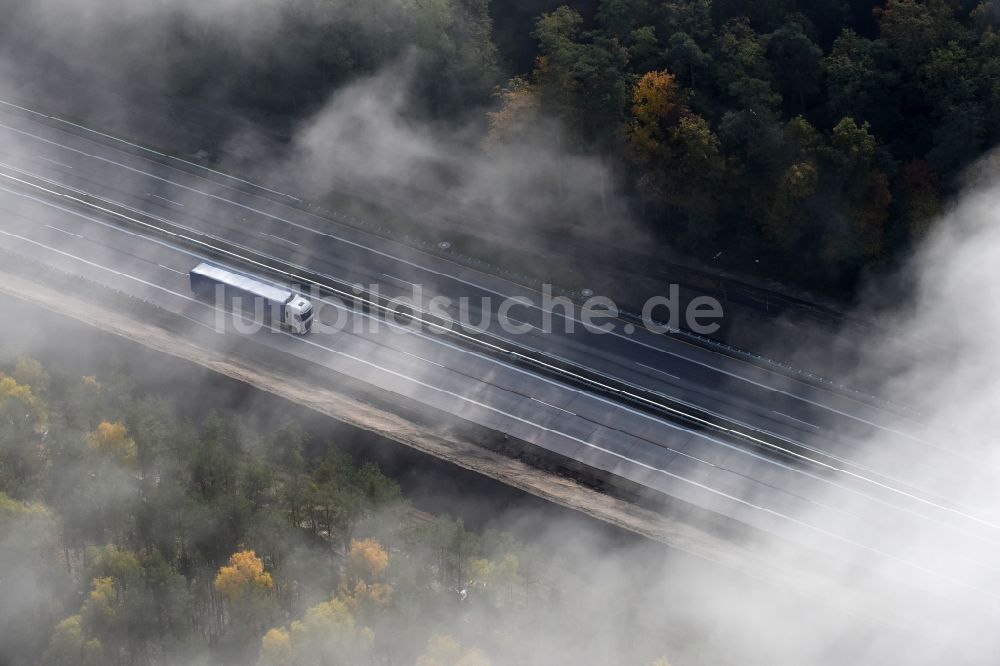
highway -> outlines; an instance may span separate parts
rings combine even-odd
[[[487,331],[497,339],[535,350],[541,358],[585,369],[711,419],[717,429],[698,427],[559,380],[509,358],[489,354],[454,338],[386,321],[328,298],[317,308],[321,320],[347,322],[339,333],[298,337],[276,331],[257,334],[262,343],[311,362],[318,368],[349,376],[647,487],[652,490],[805,545],[850,556],[859,552],[952,580],[951,573],[882,537],[905,528],[951,540],[957,547],[996,548],[1000,543],[1000,518],[949,503],[946,493],[976,465],[915,433],[927,430],[874,400],[804,381],[679,337],[634,330],[599,336],[576,323],[573,333],[540,331],[545,313],[538,307],[518,306],[517,315],[529,332],[515,336],[493,325]],[[190,294],[186,272],[223,242],[287,267],[306,270],[332,284],[374,284],[387,297],[408,296],[418,283],[427,299],[437,294],[478,304],[489,297],[491,315],[503,297],[520,297],[537,304],[542,298],[533,289],[310,212],[294,197],[166,156],[30,111],[0,103],[0,248],[143,299],[192,320],[191,335],[225,345],[226,338],[212,331],[219,313]],[[877,437],[883,456],[866,456],[865,443]],[[893,460],[917,460],[902,473]],[[579,317],[556,310],[556,320]],[[473,307],[473,322],[483,314]]]
[[[541,295],[522,286],[386,240],[285,206],[278,202],[235,187],[238,180],[220,188],[214,179],[205,179],[96,144],[84,138],[38,124],[32,115],[0,116],[0,131],[20,144],[31,163],[18,166],[70,185],[231,239],[354,283],[377,284],[386,295],[409,295],[413,284],[421,285],[426,298],[438,293],[456,300],[466,296],[474,308],[485,298],[490,298],[495,309],[502,297],[522,297],[539,304]],[[837,439],[845,448],[871,430],[904,429],[897,416],[838,393],[670,337],[651,334],[638,327],[630,336],[620,331],[625,322],[611,335],[596,335],[585,330],[577,319],[574,334],[563,333],[564,311],[556,309],[554,331],[541,333],[541,308],[516,308],[515,313],[531,329],[517,337],[536,348],[587,365],[657,391],[671,393],[692,403],[791,438],[807,435],[821,439]],[[900,446],[918,446],[922,443],[900,435]],[[493,316],[493,332],[503,335]],[[469,318],[479,321],[478,311]]]

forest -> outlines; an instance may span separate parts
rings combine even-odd
[[[409,91],[403,115],[413,122],[475,135],[488,156],[491,146],[537,142],[539,132],[566,154],[592,156],[608,165],[635,224],[647,232],[638,236],[644,252],[656,254],[656,244],[696,260],[846,297],[866,275],[894,267],[924,236],[1000,133],[1000,2],[996,0],[589,0],[493,0],[377,0],[286,0],[236,12],[225,2],[208,3],[198,12],[183,2],[129,8],[106,21],[106,6],[45,0],[41,4],[5,2],[4,46],[27,71],[27,79],[63,66],[75,80],[111,79],[107,86],[125,101],[162,94],[167,108],[177,104],[248,118],[279,133],[288,133],[351,82],[387,70],[404,71]],[[609,223],[595,210],[590,220],[576,220],[579,230]],[[619,229],[620,243],[627,246],[629,234]],[[511,238],[522,238],[521,228],[509,230]]]
[[[493,0],[379,0],[375,2],[285,0],[236,11],[226,2],[207,3],[197,12],[183,2],[131,7],[106,21],[106,6],[45,0],[41,4],[5,2],[4,46],[32,75],[60,64],[79,80],[113,76],[109,87],[125,100],[158,94],[175,103],[246,117],[277,132],[289,132],[351,82],[387,69],[405,71],[408,88],[404,116],[413,122],[474,136],[486,154],[499,144],[537,143],[539,132],[566,154],[591,156],[610,166],[647,254],[660,247],[712,265],[760,275],[839,296],[849,296],[864,276],[895,266],[926,234],[975,164],[1000,137],[1000,3],[996,0],[679,0]],[[603,224],[599,210],[574,223],[582,230]],[[629,234],[616,231],[615,240],[626,245]],[[558,202],[558,187],[547,194]]]
[[[525,108],[536,108],[561,118],[583,145],[611,155],[625,166],[640,216],[667,241],[703,258],[720,251],[766,266],[774,278],[832,291],[852,288],[864,271],[893,264],[925,235],[950,194],[961,185],[963,171],[1000,138],[1000,42],[997,37],[1000,3],[953,0],[889,0],[883,4],[841,0],[687,1],[603,0],[588,19],[569,6],[541,14],[532,33],[539,46],[533,70],[504,89],[502,110],[492,129],[504,134]]]
[[[76,374],[76,368],[48,367],[24,356],[0,358],[0,663],[7,665],[79,666],[177,664],[257,664],[261,666],[391,664],[430,666],[486,666],[492,663],[533,663],[557,641],[567,664],[587,659],[586,629],[617,614],[610,606],[575,626],[564,626],[564,603],[579,609],[606,593],[596,582],[585,584],[552,553],[505,532],[467,530],[461,519],[418,511],[401,494],[399,485],[370,461],[356,460],[288,417],[268,429],[253,428],[233,411],[212,409],[197,422],[178,412],[170,396],[136,387],[126,365],[104,365],[102,376]],[[621,657],[635,664],[665,663],[666,640],[655,630]],[[566,634],[553,639],[553,624]]]

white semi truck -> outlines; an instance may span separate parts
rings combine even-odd
[[[310,301],[286,287],[280,286],[225,268],[203,262],[190,271],[190,289],[198,296],[225,308],[239,308],[252,315],[263,314],[265,324],[277,321],[280,326],[298,334],[306,334],[311,330],[313,319],[313,307]]]

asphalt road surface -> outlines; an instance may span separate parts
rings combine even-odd
[[[186,273],[205,257],[190,247],[147,234],[123,221],[128,214],[184,225],[339,280],[377,286],[385,296],[409,296],[418,284],[426,300],[437,295],[469,299],[473,323],[496,311],[505,298],[519,297],[536,305],[518,305],[511,313],[528,331],[515,336],[494,325],[489,330],[555,358],[568,360],[742,425],[795,443],[808,453],[796,459],[752,449],[721,436],[694,430],[463,347],[448,338],[377,319],[330,300],[317,306],[320,321],[339,324],[339,332],[298,336],[270,330],[256,334],[263,343],[287,353],[632,481],[658,492],[805,545],[851,556],[860,553],[887,561],[902,570],[929,572],[958,586],[971,584],[884,535],[911,531],[949,540],[958,548],[996,548],[1000,541],[1000,518],[948,502],[947,491],[976,465],[939,446],[916,423],[874,402],[802,380],[674,337],[625,328],[630,322],[613,319],[614,333],[600,335],[583,328],[576,313],[542,311],[542,296],[529,288],[312,213],[293,197],[8,104],[0,104],[0,247],[151,302],[192,321],[192,335],[215,336],[222,345],[227,335],[212,332],[226,315],[191,295]],[[866,456],[866,444],[876,438],[882,455]],[[552,318],[554,331],[541,331],[544,317]],[[566,319],[574,320],[573,332],[566,332]]]

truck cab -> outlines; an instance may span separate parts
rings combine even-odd
[[[305,334],[311,329],[313,321],[313,307],[310,301],[301,296],[295,295],[285,306],[285,312],[284,323],[297,334]]]

